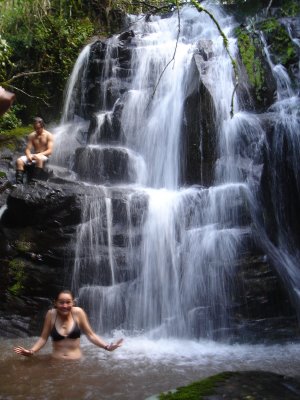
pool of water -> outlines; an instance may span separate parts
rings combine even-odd
[[[6,400],[29,399],[58,400],[67,399],[77,400],[86,399],[143,400],[153,395],[223,371],[260,370],[269,371],[290,376],[300,376],[300,346],[296,343],[269,346],[259,345],[229,345],[206,341],[161,340],[155,341],[142,337],[134,338],[126,338],[123,347],[112,353],[108,353],[90,344],[84,339],[82,343],[84,357],[78,361],[58,361],[50,358],[51,345],[50,341],[40,353],[31,358],[24,358],[13,353],[12,348],[17,344],[30,347],[36,338],[20,339],[0,339],[0,399]]]

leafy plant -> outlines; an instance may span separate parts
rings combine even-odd
[[[23,124],[22,123],[21,119],[17,116],[17,112],[21,110],[23,107],[19,105],[15,105],[7,112],[0,118],[0,132],[4,132],[2,131],[14,129],[21,126]]]
[[[274,58],[276,63],[280,63],[287,67],[288,67],[289,63],[296,61],[296,51],[286,30],[276,19],[270,17],[270,19],[263,21],[258,27],[266,34],[267,38],[270,43],[269,49],[271,53]]]
[[[12,48],[8,45],[7,41],[0,34],[0,82],[4,80],[6,76],[7,72],[13,65],[11,61]]]
[[[9,288],[10,293],[14,295],[20,295],[24,287],[24,282],[26,277],[25,272],[25,265],[24,261],[18,259],[14,259],[9,262],[9,273],[13,282],[13,283]]]
[[[0,80],[16,93],[18,103],[25,104],[27,108],[20,111],[19,115],[26,123],[34,115],[41,115],[46,119],[54,119],[60,109],[63,96],[63,91],[75,61],[82,47],[94,33],[94,24],[83,14],[80,0],[70,2],[58,1],[16,0],[15,1],[0,2],[0,27],[3,34],[3,43],[9,51],[2,51],[0,42],[0,61],[2,53],[7,55]],[[7,67],[9,62],[12,67],[9,71]]]

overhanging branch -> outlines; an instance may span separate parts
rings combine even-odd
[[[25,76],[29,76],[42,74],[49,73],[55,73],[57,74],[58,72],[51,70],[48,70],[44,71],[33,71],[23,72],[16,75],[15,75],[6,81],[1,83],[3,85],[10,85],[11,82],[15,81],[15,80]]]
[[[16,91],[17,91],[24,94],[25,95],[33,99],[37,99],[42,101],[45,105],[49,107],[50,106],[49,103],[48,103],[42,98],[38,96],[34,96],[29,94],[23,90],[18,88],[19,87],[12,86],[14,85],[9,85],[10,87]]]
[[[31,71],[19,73],[13,76],[9,79],[3,82],[0,82],[0,86],[2,86],[6,88],[10,88],[27,96],[28,97],[42,101],[45,105],[49,107],[49,103],[48,103],[42,98],[38,96],[35,96],[31,95],[22,89],[21,89],[16,86],[12,85],[13,84],[11,83],[20,78],[28,76],[44,74],[49,73],[55,73],[57,74],[58,72],[51,70],[48,70],[44,71]]]

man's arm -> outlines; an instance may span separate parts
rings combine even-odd
[[[27,145],[25,150],[25,154],[29,160],[31,162],[33,158],[32,157],[31,150],[33,146],[33,137],[32,132],[28,137]]]
[[[46,156],[47,156],[51,155],[53,150],[53,145],[54,141],[53,136],[51,133],[48,133],[47,149],[46,150],[39,153],[40,154]]]

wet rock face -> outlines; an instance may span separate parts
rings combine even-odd
[[[10,187],[7,199],[7,207],[2,216],[0,230],[1,253],[0,288],[1,303],[0,308],[0,323],[2,336],[24,336],[30,334],[39,334],[45,311],[51,306],[51,301],[58,291],[69,284],[66,274],[67,265],[72,261],[72,252],[68,253],[68,246],[76,231],[77,225],[81,219],[80,197],[82,193],[78,187],[76,191],[73,184],[64,188],[59,185],[40,182],[29,185],[20,185],[14,188]],[[13,315],[18,314],[18,319]]]
[[[234,300],[233,315],[236,322],[236,340],[243,340],[254,343],[261,339],[266,343],[270,343],[289,338],[298,335],[298,324],[294,308],[281,280],[271,267],[266,258],[254,246],[251,253],[245,254],[240,259],[236,267],[235,286],[233,293]]]
[[[241,26],[235,30],[238,40],[238,45],[239,83],[237,87],[237,93],[242,101],[242,107],[246,110],[250,111],[254,110],[262,112],[265,111],[273,104],[276,93],[276,83],[269,65],[266,60],[263,49],[263,45],[257,34],[249,31],[243,26]]]
[[[92,44],[85,78],[85,87],[84,91],[78,98],[78,105],[74,108],[78,111],[76,113],[86,119],[92,118],[93,114],[101,109],[112,109],[117,99],[121,97],[122,93],[126,92],[131,79],[131,40],[134,36],[133,30],[121,34],[115,42],[105,41],[105,42],[98,40]],[[114,68],[107,62],[108,58],[110,63],[115,63]]]
[[[45,313],[52,305],[51,301],[61,289],[70,287],[74,264],[78,224],[90,221],[91,215],[85,211],[86,204],[91,203],[95,193],[95,187],[68,182],[60,184],[49,182],[37,182],[29,185],[7,186],[7,207],[2,216],[0,228],[0,336],[8,337],[34,335],[40,334]],[[141,227],[147,213],[148,201],[146,195],[107,188],[105,193],[98,187],[97,195],[103,206],[99,219],[103,222],[104,228],[99,244],[102,248],[101,261],[97,266],[104,285],[110,283],[109,255],[107,233],[108,225],[105,204],[105,195],[111,199],[112,223],[113,227],[112,238],[116,256],[115,261],[118,270],[117,281],[124,282],[133,278],[126,255],[126,248],[130,245],[138,255],[141,243]],[[86,274],[96,261],[93,257],[85,257],[81,273],[83,282],[91,283]],[[132,227],[130,237],[128,231],[128,223]],[[133,258],[132,262],[138,263],[137,259]]]
[[[264,153],[262,177],[260,187],[261,198],[264,211],[263,218],[269,236],[273,243],[277,245],[278,239],[278,235],[281,229],[286,229],[289,233],[289,244],[298,247],[300,246],[300,231],[299,208],[300,197],[299,184],[299,176],[298,171],[295,167],[295,156],[296,146],[294,149],[288,139],[290,134],[278,121],[274,121],[271,113],[270,117],[264,117],[263,120],[266,132],[266,143]],[[300,104],[298,98],[296,104]]]
[[[63,188],[55,184],[49,185],[41,182],[35,185],[18,185],[10,194],[7,200],[7,209],[4,213],[2,220],[3,224],[9,226],[24,226],[29,224],[33,226],[45,223],[46,226],[57,224],[63,225],[71,221],[74,224],[79,223],[80,219],[80,206],[73,190],[72,186]]]
[[[122,112],[124,106],[123,102],[119,100],[115,105],[113,111],[102,116],[103,120],[99,127],[99,122],[97,116],[95,115],[92,116],[90,122],[89,129],[87,134],[88,138],[88,142],[93,141],[91,142],[100,144],[116,143],[121,144],[123,140],[121,129],[121,125],[120,121]]]
[[[202,41],[199,45],[199,50],[194,56],[190,68],[189,75],[184,106],[184,113],[182,131],[182,184],[199,184],[208,186],[213,182],[214,164],[216,160],[216,141],[215,110],[209,82],[206,78],[206,71],[209,66],[209,60],[212,56],[211,45],[210,41]],[[205,113],[200,111],[205,109]]]
[[[111,147],[100,148],[96,147],[91,147],[89,148],[80,148],[76,150],[74,170],[81,179],[99,184],[110,183],[110,184],[119,183],[129,183],[134,182],[136,177],[134,173],[130,171],[129,155],[125,150]]]
[[[266,57],[264,46],[268,48],[269,55],[270,59],[274,66],[280,64],[287,70],[291,79],[296,85],[299,80],[299,48],[292,40],[299,40],[299,17],[271,18],[265,18],[255,24],[255,29],[249,29],[243,24],[235,30],[238,40],[239,83],[237,92],[243,101],[242,107],[247,110],[253,110],[261,112],[265,112],[273,103],[276,96],[276,84],[273,72]],[[260,33],[262,34],[265,41],[264,45]]]

